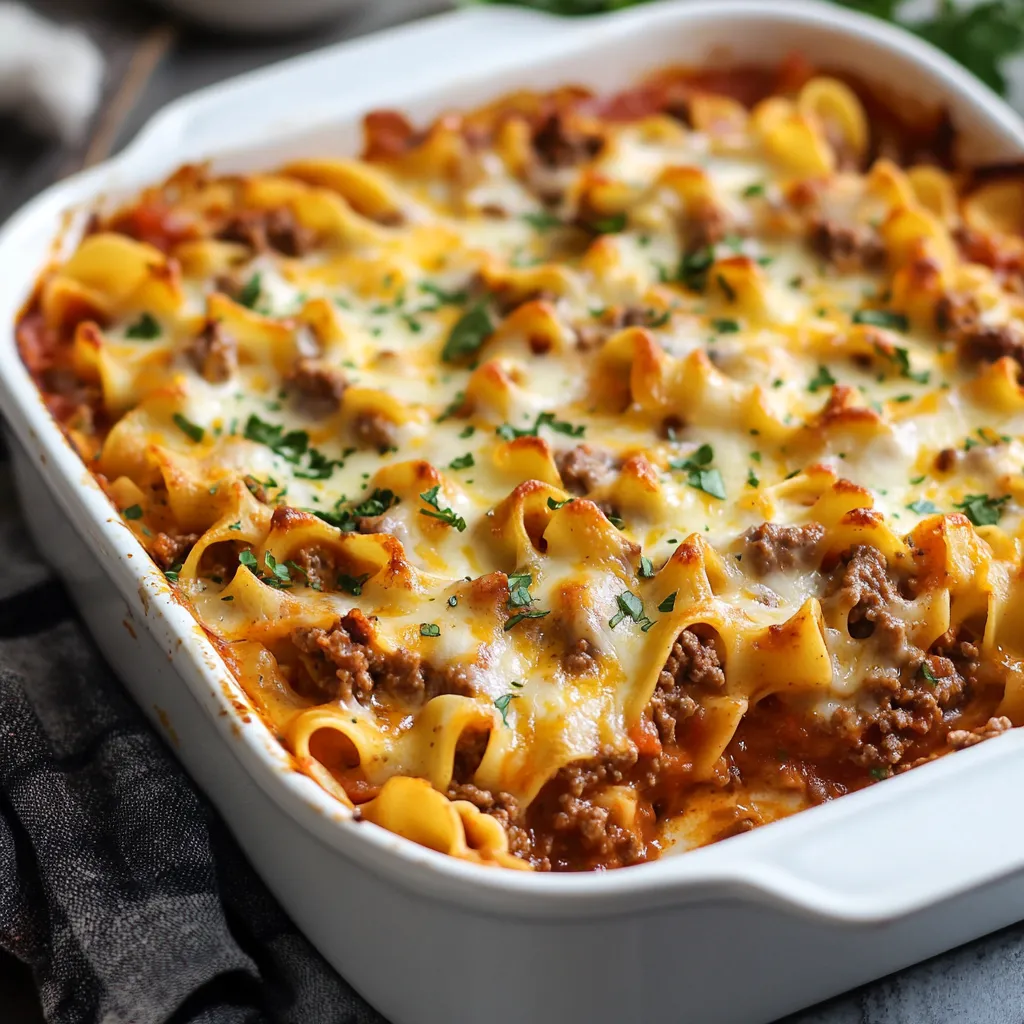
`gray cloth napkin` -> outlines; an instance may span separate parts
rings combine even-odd
[[[357,996],[304,939],[255,874],[227,830],[119,684],[75,616],[64,590],[35,552],[21,527],[0,443],[0,948],[32,967],[48,1024],[384,1024],[383,1019]]]

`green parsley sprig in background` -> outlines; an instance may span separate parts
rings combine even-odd
[[[833,0],[838,4],[901,26],[940,48],[1000,94],[1006,95],[1007,83],[1000,66],[1002,61],[1024,49],[1024,0],[988,0],[972,5],[965,0],[934,0],[930,13],[925,17],[912,19],[901,14],[904,0]],[[518,4],[561,15],[590,15],[630,7],[650,0],[475,0],[481,2]]]

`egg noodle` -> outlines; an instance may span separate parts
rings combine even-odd
[[[874,782],[1024,722],[1024,584],[1022,580],[1024,288],[1024,178],[947,170],[950,132],[942,118],[902,129],[863,92],[792,59],[778,69],[665,73],[609,99],[575,88],[511,95],[472,113],[451,113],[420,132],[394,111],[369,114],[362,159],[301,159],[274,172],[229,177],[191,166],[117,210],[96,214],[78,248],[46,269],[17,326],[20,350],[53,413],[124,519],[217,644],[253,704],[308,774],[359,817],[439,851],[479,863],[538,870],[617,867],[720,839]]]

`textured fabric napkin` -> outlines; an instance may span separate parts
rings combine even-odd
[[[19,521],[3,451],[0,444],[0,947],[32,967],[48,1024],[383,1024],[383,1020],[344,983],[301,935],[255,874],[214,810],[205,801],[111,673],[75,615],[62,588],[34,551]]]

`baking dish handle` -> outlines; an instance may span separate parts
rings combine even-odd
[[[797,906],[803,911],[853,923],[878,923],[895,920],[935,903],[995,881],[1020,869],[1024,844],[1024,817],[1021,813],[1022,798],[1015,773],[1005,771],[1007,755],[1024,757],[1024,730],[1019,729],[783,821],[778,831],[771,825],[720,846],[725,862],[736,858],[735,871],[774,901]]]

